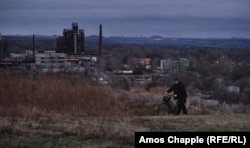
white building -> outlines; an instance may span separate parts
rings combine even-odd
[[[172,60],[170,59],[160,60],[160,68],[159,66],[160,70],[161,70],[165,72],[181,72],[186,71],[189,67],[190,63],[188,59],[184,58],[180,58],[179,60]]]
[[[240,93],[240,87],[236,86],[225,86],[225,90],[228,92],[233,93]]]
[[[43,72],[56,72],[63,71],[68,64],[68,62],[67,57],[65,53],[58,53],[49,52],[45,53],[36,53],[35,56],[35,63],[38,69],[39,69]]]

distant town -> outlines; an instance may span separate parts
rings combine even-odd
[[[233,92],[244,98],[248,97],[250,88],[249,83],[250,61],[249,56],[250,39],[244,39],[235,38],[227,39],[195,39],[173,38],[166,38],[159,36],[153,36],[148,38],[140,37],[113,37],[103,38],[103,27],[101,23],[99,26],[99,35],[86,37],[84,30],[78,27],[78,23],[73,22],[71,28],[62,30],[62,35],[58,36],[43,37],[34,35],[24,37],[16,36],[0,36],[1,49],[0,56],[0,68],[11,71],[51,73],[84,74],[98,83],[109,84],[125,79],[128,86],[133,86],[140,85],[148,88],[159,85],[162,86],[170,85],[171,81],[171,77],[180,76],[186,81],[190,93],[197,94],[201,94],[207,98],[211,98],[218,89],[228,92]],[[216,93],[218,98],[219,92]]]
[[[27,49],[22,53],[11,53],[7,57],[7,42],[3,41],[1,43],[1,68],[8,68],[12,70],[37,70],[41,72],[50,72],[54,73],[59,72],[83,72],[90,71],[95,73],[95,75],[97,71],[104,71],[105,65],[105,59],[110,58],[110,54],[103,54],[103,45],[102,26],[100,23],[98,50],[100,51],[97,53],[85,54],[85,41],[84,30],[78,28],[78,23],[72,23],[72,29],[64,29],[62,36],[57,37],[56,42],[56,50],[36,50],[36,37],[34,34],[32,37],[32,49]],[[185,58],[181,58],[173,60],[170,59],[148,58],[143,57],[137,58],[132,57],[129,62],[130,64],[124,64],[119,65],[119,69],[107,68],[107,65],[105,70],[111,71],[115,74],[128,75],[143,75],[142,71],[136,71],[132,69],[139,66],[141,70],[142,69],[149,70],[154,70],[157,74],[165,73],[169,71],[183,72],[189,70],[189,60]],[[154,37],[154,40],[160,40],[160,37]],[[100,77],[98,80],[104,81],[104,78]]]
[[[250,0],[143,0],[139,1],[125,0],[49,0],[0,0],[0,148],[66,148],[130,148],[156,145],[161,147],[169,145],[183,146],[220,145],[250,145],[250,74]]]

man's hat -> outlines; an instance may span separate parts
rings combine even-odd
[[[174,81],[179,81],[179,78],[175,77],[177,78],[174,78]]]

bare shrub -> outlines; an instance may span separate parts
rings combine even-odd
[[[118,89],[114,89],[106,85],[93,83],[83,77],[78,76],[74,84],[68,75],[52,75],[40,74],[39,79],[35,80],[24,74],[7,72],[1,72],[0,75],[1,79],[0,84],[0,116],[21,116],[28,117],[42,116],[49,113],[55,113],[76,116],[104,116],[117,115],[119,116],[124,115],[137,116],[156,115],[157,106],[162,102],[162,95],[165,91],[165,87],[152,87],[149,92],[144,89],[133,88],[129,91]],[[219,104],[218,101],[212,100],[205,100],[197,96],[189,96],[187,99],[187,107],[189,114],[209,114],[217,111],[241,113],[245,113],[249,112],[248,106],[241,104]]]
[[[161,87],[157,86],[158,87],[152,87],[149,91],[149,92],[154,94],[161,95],[165,93],[165,92],[169,89],[165,87]]]
[[[146,92],[145,88],[141,86],[133,86],[135,87],[131,87],[130,92],[133,93],[141,93]]]
[[[57,77],[54,75],[42,75],[39,80],[34,82],[27,76],[21,74],[11,73],[1,73],[0,89],[1,95],[0,102],[1,114],[4,115],[10,114],[18,116],[27,116],[28,113],[34,113],[33,111],[34,109],[45,112],[56,112],[64,114],[68,114],[78,116],[92,116],[113,115],[117,114],[118,109],[121,114],[124,110],[119,109],[124,104],[125,99],[121,99],[120,100],[121,96],[117,97],[118,96],[113,95],[113,91],[110,87],[99,85],[93,85],[87,81],[77,81],[73,83],[71,81],[67,76],[61,76]]]
[[[187,106],[189,114],[210,114],[212,112],[216,111],[218,109],[219,103],[218,101],[214,100],[205,100],[198,96],[191,96],[193,97],[188,97],[187,102]]]
[[[128,94],[128,98],[130,101],[129,107],[132,112],[133,110],[133,115],[141,116],[156,115],[157,108],[158,104],[160,104],[162,100],[162,96],[161,95],[157,95],[147,92],[143,92],[145,93],[130,93]]]
[[[225,103],[222,103],[220,107],[219,106],[218,111],[222,112],[235,113],[242,113],[249,114],[250,112],[249,105],[245,105],[240,103],[238,104],[228,104],[224,102]]]
[[[210,114],[216,112],[233,113],[248,113],[250,112],[249,105],[246,105],[241,103],[233,104],[229,104],[225,102],[222,103],[218,100],[207,100],[200,98],[202,97],[197,96],[193,96],[193,97],[188,98],[187,104],[188,110],[190,114]]]

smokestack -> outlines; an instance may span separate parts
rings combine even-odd
[[[77,41],[78,27],[78,23],[72,23],[72,27],[74,38],[74,52],[76,55],[77,51]]]
[[[33,47],[32,48],[33,56],[32,59],[33,57],[33,62],[35,62],[35,35],[33,33]]]
[[[102,24],[100,24],[99,29],[99,55],[101,58],[102,52]]]
[[[80,37],[80,51],[84,53],[85,51],[85,38],[84,31],[82,28],[80,31],[79,29]]]
[[[82,50],[85,54],[85,34],[83,29],[82,36],[82,43],[83,43],[82,47],[83,49]]]
[[[77,33],[74,33],[74,52],[76,55],[77,51]]]
[[[0,62],[2,60],[3,56],[3,51],[2,40],[1,42],[2,38],[1,39],[1,34],[0,32]]]

